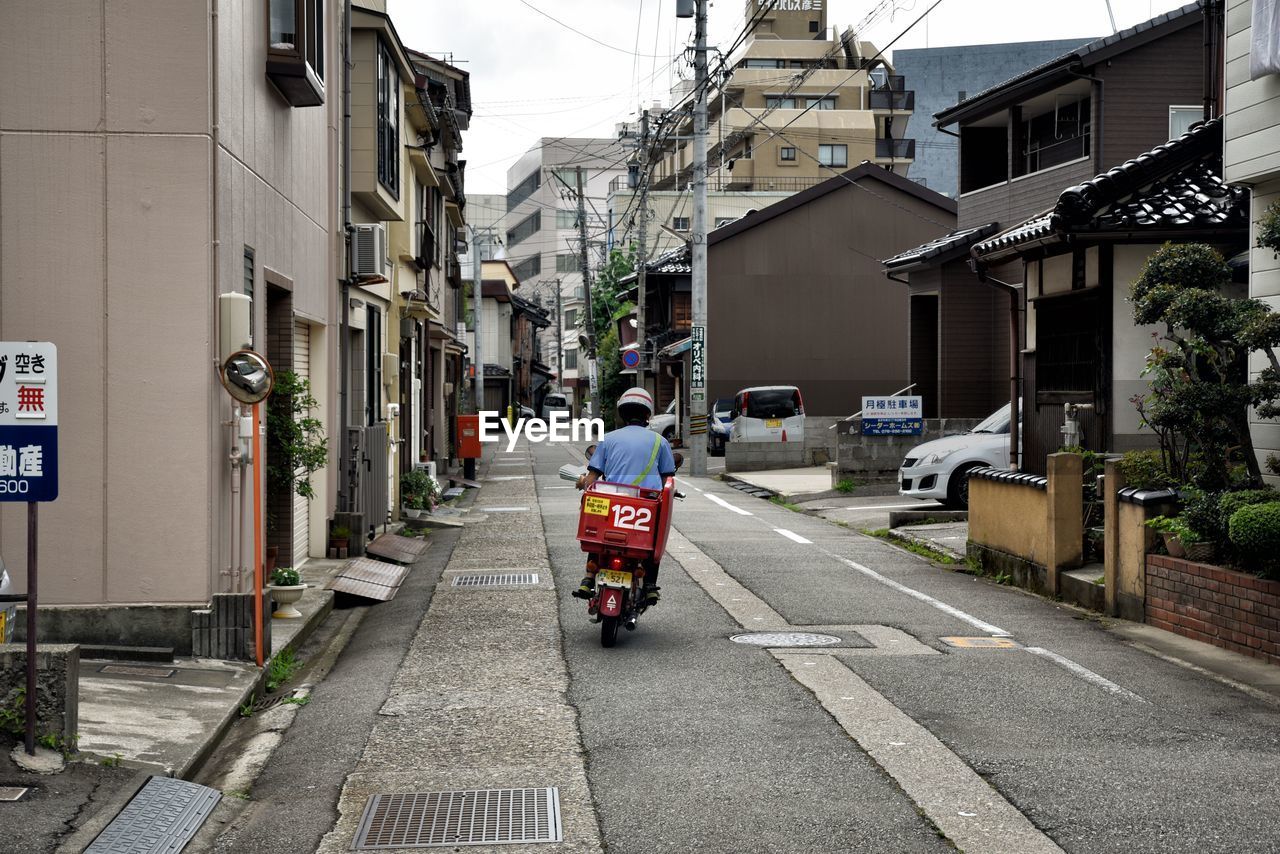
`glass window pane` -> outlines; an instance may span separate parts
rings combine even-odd
[[[1203,119],[1203,107],[1183,107],[1171,106],[1169,109],[1170,113],[1169,124],[1169,139],[1176,139],[1189,130],[1192,124]]]
[[[297,42],[297,26],[295,0],[270,0],[270,43],[272,48],[283,50],[296,50]]]

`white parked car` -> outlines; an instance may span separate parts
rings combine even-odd
[[[658,433],[670,442],[674,440],[678,430],[676,411],[676,400],[673,399],[664,412],[654,415],[649,422],[648,429]]]
[[[967,433],[946,437],[921,444],[909,451],[899,472],[899,494],[908,497],[937,500],[955,509],[968,509],[968,475],[974,468],[987,467],[1008,468],[1010,459],[1010,408],[1007,404]]]
[[[744,389],[738,392],[733,403],[730,439],[734,442],[803,442],[805,417],[802,398],[799,389],[794,386],[764,386]]]

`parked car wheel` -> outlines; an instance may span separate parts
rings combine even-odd
[[[982,467],[981,464],[974,463],[960,468],[953,473],[948,484],[948,497],[945,503],[949,508],[959,510],[968,510],[969,504],[969,480],[971,472],[975,469]]]
[[[663,438],[669,442],[673,440],[675,435],[674,427],[667,427],[662,433]]]

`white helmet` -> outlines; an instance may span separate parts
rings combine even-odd
[[[647,417],[651,417],[654,411],[654,405],[652,397],[644,388],[638,387],[633,387],[625,392],[618,398],[617,407],[620,411],[624,405],[636,405],[643,406],[647,412]]]

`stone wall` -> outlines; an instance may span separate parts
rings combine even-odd
[[[37,649],[37,738],[49,734],[57,734],[66,747],[73,748],[78,731],[78,688],[80,653],[78,644],[38,644]],[[25,716],[20,698],[25,697],[27,655],[25,644],[0,644],[0,708],[17,711],[20,720],[25,721]]]
[[[188,655],[192,653],[191,643],[192,609],[207,607],[201,603],[177,604],[87,606],[47,606],[41,603],[38,613],[38,643],[73,643],[82,645],[172,647],[176,655]],[[25,642],[25,606],[19,605],[13,641]]]
[[[835,430],[826,432],[837,434],[836,460],[837,464],[832,474],[833,484],[844,478],[859,480],[893,480],[908,452],[918,445],[946,436],[968,432],[979,423],[981,419],[926,419],[922,434],[917,436],[865,436],[861,434],[861,418],[846,422]]]
[[[1146,623],[1206,643],[1280,664],[1280,581],[1263,579],[1253,575],[1164,555],[1148,555],[1146,562]]]
[[[758,471],[776,469],[797,468],[809,465],[806,461],[807,452],[804,444],[799,442],[731,442],[726,445],[725,472]]]

